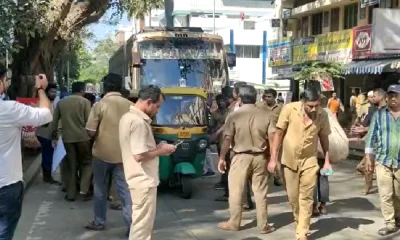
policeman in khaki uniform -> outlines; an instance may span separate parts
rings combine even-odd
[[[135,105],[130,107],[130,111],[121,118],[119,128],[119,137],[121,148],[125,177],[129,187],[132,201],[132,224],[130,230],[129,240],[151,240],[153,227],[156,213],[157,191],[157,187],[159,184],[159,156],[166,156],[172,154],[176,148],[174,145],[164,143],[156,144],[151,127],[152,117],[155,117],[164,100],[164,96],[161,92],[161,89],[154,85],[150,85],[142,88],[139,92],[137,101]]]
[[[325,158],[324,169],[331,169],[328,152],[329,148],[329,141],[330,127],[327,113],[320,108],[319,103],[319,93],[315,88],[305,89],[303,101],[288,104],[284,107],[279,117],[276,127],[273,144],[271,150],[271,160],[268,166],[268,171],[275,172],[278,156],[279,146],[282,144],[282,168],[284,181],[289,201],[292,207],[296,226],[296,233],[297,239],[306,240],[309,232],[310,220],[312,215],[313,199],[313,193],[317,180],[317,173],[319,169],[317,158],[318,139],[320,140]]]
[[[265,90],[262,97],[263,100],[257,103],[256,106],[262,108],[266,109],[267,111],[271,111],[273,114],[273,119],[275,124],[276,124],[279,116],[282,109],[282,105],[277,103],[276,99],[277,97],[277,91],[271,88]],[[283,185],[280,173],[280,168],[279,163],[278,161],[278,166],[276,171],[273,175],[274,181],[274,185],[278,186],[282,186]]]
[[[257,222],[260,233],[265,234],[271,233],[276,230],[272,226],[268,225],[267,216],[267,202],[268,180],[267,162],[269,154],[269,140],[272,136],[275,130],[275,126],[272,120],[269,112],[260,109],[255,106],[257,93],[254,87],[247,85],[239,88],[239,100],[241,107],[236,111],[228,115],[225,125],[224,136],[225,136],[221,151],[221,156],[225,156],[229,149],[229,146],[232,144],[234,155],[232,159],[228,178],[230,192],[229,199],[230,221],[218,223],[219,228],[223,230],[234,231],[239,231],[242,214],[242,201],[247,182],[250,176],[257,209]],[[220,172],[224,173],[226,169],[226,165],[225,158],[220,157],[218,168]]]

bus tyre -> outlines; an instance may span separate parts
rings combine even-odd
[[[181,192],[180,194],[181,198],[186,199],[190,199],[192,196],[192,178],[190,176],[186,176],[182,175],[181,178]]]

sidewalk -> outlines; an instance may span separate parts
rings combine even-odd
[[[23,153],[22,161],[23,173],[23,178],[25,185],[25,191],[29,188],[35,179],[38,174],[40,173],[41,165],[41,156],[40,151],[34,150],[24,150]]]

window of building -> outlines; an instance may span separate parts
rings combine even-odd
[[[303,16],[301,23],[301,37],[307,37],[309,36],[308,29],[309,25],[308,20],[308,16],[304,17]]]
[[[321,12],[322,13],[313,14],[312,17],[312,35],[317,35],[322,34],[323,24],[323,13]]]
[[[255,30],[255,22],[253,21],[244,21],[244,25],[243,26],[245,30]]]
[[[344,29],[350,29],[356,26],[357,26],[358,20],[358,3],[354,3],[356,4],[352,4],[345,6],[344,21]]]
[[[340,8],[335,8],[331,10],[331,14],[330,29],[331,32],[338,31],[340,30],[339,21],[340,12]]]
[[[236,45],[235,47],[235,51],[237,58],[259,58],[260,56],[260,46],[241,45]]]
[[[392,8],[393,6],[392,4],[392,0],[380,0],[379,7],[382,8]]]
[[[374,8],[378,8],[379,6],[379,4],[374,4],[376,5],[368,6],[368,23],[371,24],[372,24],[373,18],[373,10]]]

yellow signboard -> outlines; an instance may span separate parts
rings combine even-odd
[[[306,61],[313,60],[317,60],[317,54],[318,56],[317,48],[317,44],[315,43],[309,43],[311,44],[307,44],[297,45],[293,46],[293,65],[297,65],[302,63]]]
[[[352,29],[349,30],[339,31],[315,36],[313,42],[304,44],[300,43],[303,42],[298,40],[299,44],[294,44],[293,49],[293,65],[299,64],[305,61],[312,60],[332,61],[344,63],[351,61],[352,55],[353,33]]]

